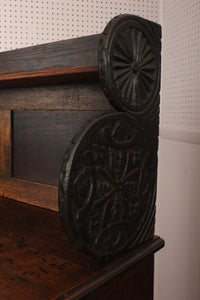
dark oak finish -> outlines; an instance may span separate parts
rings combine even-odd
[[[11,112],[8,110],[0,110],[0,176],[11,176]]]
[[[0,75],[0,87],[7,88],[7,87],[30,86],[50,84],[52,85],[64,83],[78,82],[97,81],[98,77],[98,69],[95,65],[94,67],[81,67],[62,69],[43,71],[32,72],[16,74]]]
[[[115,291],[114,299],[117,300],[123,300],[121,299],[128,300],[133,299],[137,300],[138,299],[153,300],[153,285],[154,281],[153,279],[154,265],[154,261],[153,256],[149,256],[139,263],[134,266],[134,268],[130,268],[99,288],[93,291],[87,295],[81,298],[84,300],[108,300],[113,299],[113,291]]]
[[[133,15],[119,15],[109,22],[102,34],[99,45],[99,70],[101,86],[110,103],[118,112],[108,114],[91,121],[82,127],[72,141],[67,151],[64,159],[60,177],[59,198],[59,209],[62,222],[66,233],[76,247],[100,259],[108,259],[138,245],[151,238],[154,234],[156,193],[157,185],[157,162],[158,140],[160,76],[161,27],[157,24]]]
[[[151,133],[147,128],[142,126],[140,122],[134,117],[124,113],[113,113],[111,114],[106,114],[89,121],[74,138],[66,153],[61,174],[59,200],[59,208],[62,222],[68,237],[71,239],[75,246],[90,254],[98,258],[108,259],[147,240],[153,236],[154,232],[157,158],[157,148],[152,146]]]
[[[0,294],[2,300],[13,300],[18,299],[22,300],[49,299],[80,299],[85,296],[83,299],[92,299],[93,295],[98,296],[100,300],[102,295],[106,297],[106,293],[114,297],[116,287],[121,296],[128,285],[125,300],[132,299],[132,294],[134,300],[152,300],[152,291],[153,253],[158,250],[163,246],[163,241],[157,237],[116,260],[104,266],[100,265],[91,258],[82,254],[73,248],[67,240],[61,228],[58,214],[53,212],[4,198],[0,198],[0,218],[1,222],[0,231]],[[141,286],[144,288],[139,292]],[[135,287],[135,294],[133,289]]]
[[[0,54],[2,60],[0,75],[1,86],[0,93],[1,125],[0,135],[1,145],[1,154],[0,161],[1,165],[0,194],[21,201],[58,211],[57,196],[57,188],[52,186],[58,183],[58,173],[60,168],[62,152],[59,149],[66,148],[69,140],[73,134],[73,130],[80,127],[75,116],[65,133],[64,131],[59,131],[60,140],[54,132],[58,133],[59,126],[59,120],[56,129],[48,133],[51,138],[51,143],[54,149],[58,148],[60,159],[51,160],[54,166],[53,171],[48,173],[48,167],[46,163],[47,177],[40,172],[44,164],[40,164],[39,158],[35,157],[37,164],[41,167],[37,170],[36,177],[32,169],[27,169],[25,151],[30,151],[30,159],[33,152],[33,141],[38,149],[37,153],[41,153],[40,144],[42,140],[42,128],[39,128],[39,133],[35,132],[38,139],[32,141],[30,145],[21,139],[25,126],[21,133],[22,123],[26,126],[26,118],[20,123],[15,124],[15,116],[21,113],[18,111],[37,111],[66,110],[73,111],[79,117],[79,111],[85,111],[85,115],[89,116],[100,113],[106,110],[113,110],[107,101],[98,83],[93,81],[97,81],[97,51],[99,36],[94,36],[76,40],[59,42],[50,44],[11,51]],[[23,86],[40,85],[53,83],[54,84],[59,83],[59,85],[50,86],[25,87]],[[88,83],[74,83],[66,84],[69,80],[75,82],[80,80],[85,81],[92,80]],[[52,144],[54,136],[61,144]],[[17,154],[24,159],[21,164]],[[86,79],[88,70],[91,76]],[[71,56],[65,56],[72,50]],[[40,180],[41,181],[49,184],[39,184]],[[92,66],[95,60],[96,67]],[[68,138],[63,142],[64,136]],[[63,81],[66,85],[60,85]],[[15,137],[18,132],[17,141]],[[11,123],[11,114],[13,117]],[[66,120],[61,129],[63,129]],[[31,139],[31,130],[29,136]],[[58,60],[56,63],[56,56]],[[45,145],[47,151],[47,145]]]
[[[80,81],[89,80],[97,80],[98,76],[98,61],[97,57],[99,40],[101,35],[93,35],[91,36],[85,37],[46,44],[0,53],[0,87],[10,86],[28,85],[49,83],[64,82],[72,81],[76,80]]]
[[[132,113],[135,115],[142,115],[145,120],[152,122],[155,118],[158,122],[160,82],[160,72],[161,58],[160,54],[161,48],[161,25],[137,16],[127,15],[119,15],[111,20],[107,25],[102,35],[99,47],[99,61],[100,79],[102,87],[109,101],[117,110]]]
[[[13,177],[0,177],[0,196],[4,196],[10,198],[10,199],[14,199],[34,205],[46,208],[52,210],[58,211],[58,188],[54,186],[48,185],[26,180],[18,179],[17,179]]]
[[[110,21],[102,34],[42,45],[0,53],[0,267],[0,296],[1,300],[70,299],[96,299],[153,300],[153,291],[154,253],[164,246],[163,240],[154,235],[157,162],[160,74],[160,46],[161,31],[159,25],[132,15],[120,15]],[[72,246],[61,228],[60,216],[66,232],[76,247],[97,258],[96,260],[80,252]],[[57,187],[62,158],[65,152],[59,187]],[[60,206],[58,214],[58,194]]]
[[[62,162],[66,149],[69,145],[73,137],[76,133],[84,124],[87,120],[104,112],[94,111],[57,111],[23,111],[21,112],[15,111],[13,115],[13,126],[14,130],[13,137],[13,175],[14,177],[48,184],[58,186],[59,182],[59,174]],[[74,121],[78,119],[78,123]]]
[[[61,41],[18,49],[0,53],[0,75],[14,74],[18,74],[30,72],[35,72],[51,70],[65,69],[79,67],[86,67],[97,66],[98,45],[101,35],[92,35],[84,37],[66,40]]]
[[[23,88],[5,89],[0,89],[0,109],[13,110],[56,110],[85,110],[89,111],[94,110],[98,111],[107,110],[114,110],[108,102],[98,82],[92,83],[65,84],[63,85],[37,87]]]

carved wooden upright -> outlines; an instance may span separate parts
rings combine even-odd
[[[107,98],[111,104],[118,112],[110,114],[106,114],[89,121],[74,138],[65,156],[60,179],[60,211],[61,219],[68,237],[72,240],[75,246],[96,257],[108,259],[153,237],[154,232],[157,168],[157,156],[159,109],[160,71],[160,27],[156,24],[138,17],[129,15],[121,15],[113,19],[106,27],[100,39],[98,55],[99,67],[99,74],[101,85]]]

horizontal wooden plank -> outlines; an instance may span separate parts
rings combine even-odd
[[[118,276],[124,272],[130,269],[133,265],[138,266],[138,264],[142,262],[144,263],[146,259],[152,259],[151,255],[161,249],[164,245],[164,241],[158,236],[154,236],[152,239],[144,243],[137,247],[133,250],[120,257],[115,261],[108,264],[103,268],[102,272],[90,279],[76,287],[71,290],[55,300],[62,300],[66,299],[70,300],[83,299],[94,299],[95,294],[91,294],[87,296],[88,292],[96,291],[96,289],[105,284],[110,280],[114,280],[115,276]],[[137,292],[137,285],[135,286],[133,285],[134,279],[132,283],[133,291],[132,297],[125,298],[128,299],[152,299],[152,293],[147,293],[146,295],[148,298],[144,297],[140,297],[140,293],[144,286],[144,282],[150,279],[147,276],[146,280],[141,278],[138,280],[138,274],[135,277],[132,273],[131,279],[135,278],[141,285]],[[103,296],[95,298],[96,299],[112,299],[106,294]],[[152,272],[151,266],[149,269],[146,264],[143,275],[148,268],[149,272],[149,275],[152,276],[153,274],[150,275],[151,270]],[[148,292],[153,288],[153,278],[151,278],[151,287]],[[124,297],[119,297],[116,295],[115,299],[125,299]],[[152,260],[149,264],[153,264]]]
[[[45,44],[13,50],[0,53],[0,75],[13,74],[17,74],[31,72],[36,72],[48,70],[59,70],[68,68],[85,67],[97,66],[98,46],[101,35],[92,35],[90,36],[66,40]]]
[[[4,88],[9,87],[30,86],[39,85],[87,81],[94,81],[98,80],[98,46],[101,35],[93,35],[85,37],[67,40],[34,46],[0,53],[0,87]]]
[[[48,86],[38,87],[21,88],[9,89],[0,89],[0,109],[15,110],[101,110],[113,110],[102,90],[99,83],[73,83],[65,85]]]
[[[38,86],[48,84],[52,84],[54,85],[58,83],[63,84],[73,82],[88,82],[98,81],[98,66],[92,66],[90,67],[80,67],[63,69],[39,71],[19,73],[15,74],[8,74],[0,76],[0,88],[17,87],[33,86],[37,85]]]
[[[3,196],[8,198],[13,199],[30,204],[52,210],[57,211],[58,211],[58,188],[53,186],[38,183],[25,180],[17,179],[12,177],[8,178],[4,177],[0,177],[0,196]]]
[[[11,176],[11,112],[8,110],[3,110],[1,111],[0,112],[0,175],[3,176]]]

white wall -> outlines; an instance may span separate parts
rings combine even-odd
[[[156,233],[165,239],[165,248],[156,255],[155,278],[155,300],[200,300],[200,181],[200,50],[200,0],[163,0],[162,5],[163,47],[162,58],[162,94],[159,157]]]
[[[199,216],[200,210],[200,145],[193,144],[165,139],[160,138],[158,190],[157,204],[156,233],[161,235],[165,240],[165,248],[156,255],[155,278],[155,300],[200,300],[200,220]]]

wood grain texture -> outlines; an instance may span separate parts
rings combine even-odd
[[[7,110],[4,110],[0,111],[0,176],[11,176],[11,112]]]
[[[94,299],[90,293],[97,291],[98,295],[104,297],[96,299],[103,299],[109,295],[114,299],[117,294],[122,294],[127,289],[127,298],[122,298],[126,300],[132,299],[128,294],[132,295],[131,285],[134,285],[133,280],[134,278],[141,288],[149,290],[148,286],[152,281],[152,269],[153,259],[152,255],[163,246],[163,241],[157,238],[128,253],[117,260],[105,265],[100,265],[92,259],[75,250],[70,244],[62,231],[58,214],[54,212],[3,198],[0,198],[0,218],[1,222],[0,231],[0,259],[1,263],[0,274],[0,291],[1,299],[15,300],[56,299],[88,299],[83,297],[88,295],[89,299]],[[138,298],[138,289],[136,289],[134,300],[148,300],[152,298]],[[151,276],[147,279],[148,273]]]
[[[93,35],[85,37],[57,42],[46,44],[0,53],[0,86],[2,87],[11,86],[39,84],[43,84],[50,81],[52,83],[63,80],[64,81],[79,79],[76,80],[97,80],[98,66],[98,62],[97,58],[98,52],[98,46],[100,35]]]
[[[52,70],[59,70],[69,68],[98,66],[97,60],[98,46],[100,35],[92,35],[90,36],[67,40],[23,48],[0,53],[0,75],[15,74]]]
[[[13,125],[14,129],[13,140],[13,176],[19,178],[45,183],[58,186],[59,180],[59,173],[61,165],[66,149],[69,145],[73,137],[80,128],[91,118],[103,113],[98,111],[24,111],[20,112],[14,112],[13,117]]]
[[[62,85],[24,88],[6,89],[0,89],[0,109],[15,110],[113,110],[98,83],[81,83],[77,84],[70,83],[72,84]]]
[[[55,300],[62,300],[66,299],[70,300],[83,299],[92,299],[91,296],[93,296],[93,291],[97,290],[97,293],[94,293],[95,297],[97,294],[97,300],[102,298],[98,298],[101,294],[97,289],[104,286],[108,281],[113,280],[115,276],[117,276],[130,269],[133,264],[135,266],[141,262],[141,256],[143,260],[144,259],[150,256],[164,246],[164,241],[158,237],[155,236],[152,240],[141,245],[137,247],[132,251],[127,252],[126,254],[120,257],[116,260],[104,266],[101,273],[95,276],[90,280],[85,283],[81,284],[68,292]],[[133,299],[140,300],[146,300],[145,296],[142,298],[137,298],[133,297]],[[138,293],[141,297],[141,291],[136,289],[136,297]],[[144,289],[145,283],[143,281],[139,283]],[[132,299],[131,296],[127,295],[126,300]],[[145,272],[148,272],[148,267],[145,266]],[[122,285],[122,289],[125,289],[126,284]],[[115,300],[115,294],[113,291],[112,295]],[[149,278],[152,283],[151,273]],[[149,295],[151,300],[153,295]],[[133,281],[131,278],[131,282],[133,285]],[[138,273],[136,277],[140,276]],[[124,293],[121,290],[120,293]],[[149,282],[147,284],[149,287]],[[87,287],[87,290],[84,289]],[[144,292],[144,295],[147,296]],[[104,295],[105,297],[108,295]]]
[[[53,70],[43,71],[27,72],[15,74],[8,74],[0,76],[0,88],[14,87],[23,86],[32,86],[39,85],[37,86],[48,84],[54,85],[57,84],[76,82],[86,82],[90,81],[92,82],[98,80],[98,66],[92,66],[90,67],[81,67],[69,68]]]
[[[3,196],[8,198],[13,199],[30,204],[52,210],[57,211],[58,211],[58,188],[53,186],[48,185],[30,181],[17,179],[13,177],[8,178],[6,177],[0,177],[0,196]]]
[[[140,263],[120,274],[107,283],[82,298],[82,300],[109,300],[114,298],[116,300],[128,300],[132,299],[137,300],[153,300],[153,287],[154,279],[153,281],[154,267],[154,260],[153,256],[149,256]]]
[[[1,264],[0,273],[0,294],[2,300],[14,300],[18,299],[23,300],[50,299],[54,299],[68,290],[76,286],[97,274],[95,262],[91,259],[74,250],[66,239],[61,227],[58,214],[47,210],[39,208],[15,201],[9,200],[4,198],[0,198],[0,218],[1,222],[0,231],[0,260]]]

